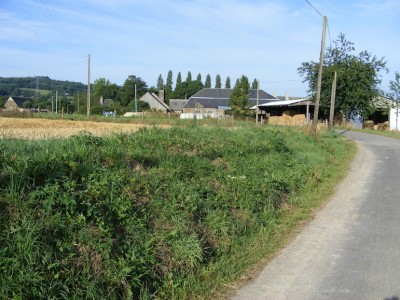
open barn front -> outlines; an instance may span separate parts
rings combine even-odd
[[[314,111],[314,103],[307,99],[298,99],[296,100],[288,100],[272,102],[259,105],[258,107],[267,117],[267,123],[271,125],[298,126],[302,126],[311,122]],[[257,107],[253,107],[254,109]]]

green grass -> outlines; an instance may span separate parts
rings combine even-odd
[[[142,130],[132,135],[117,135],[101,138],[88,135],[81,135],[62,140],[30,141],[12,140],[0,141],[0,298],[113,299],[182,299],[205,298],[224,292],[225,284],[235,281],[259,261],[271,255],[281,246],[300,221],[310,219],[313,209],[322,203],[332,192],[354,152],[354,145],[333,133],[325,133],[312,138],[295,129],[271,127],[258,127],[243,123],[243,127],[227,128],[191,122],[188,126],[180,126],[165,130],[155,128]]]

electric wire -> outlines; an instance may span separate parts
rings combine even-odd
[[[325,17],[307,0],[304,0],[320,15],[320,16]]]

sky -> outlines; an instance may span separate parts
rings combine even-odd
[[[158,77],[161,73],[165,82],[169,69],[173,72],[173,82],[180,71],[184,81],[189,70],[195,79],[200,72],[203,82],[209,73],[214,87],[216,74],[221,76],[223,86],[228,75],[233,83],[242,75],[247,76],[251,83],[255,77],[260,81],[260,88],[274,95],[307,96],[307,84],[302,82],[297,70],[303,62],[319,60],[322,31],[322,14],[328,17],[326,44],[328,48],[341,32],[356,48],[355,54],[365,50],[380,58],[385,57],[389,73],[382,72],[382,90],[388,91],[389,81],[394,79],[396,71],[400,73],[400,0],[275,0],[70,0],[0,0],[0,77],[48,76],[53,79],[88,83],[88,54],[91,59],[91,84],[97,78],[105,78],[121,86],[130,74],[140,77],[150,86],[156,86]]]

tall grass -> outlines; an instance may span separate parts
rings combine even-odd
[[[267,252],[268,243],[276,244],[275,234],[293,211],[306,211],[316,203],[304,197],[337,173],[352,146],[333,133],[325,133],[313,138],[298,131],[285,128],[262,128],[251,126],[233,129],[216,126],[201,127],[194,125],[163,129],[143,129],[135,133],[100,137],[84,134],[61,140],[30,141],[0,140],[0,298],[115,299],[180,299],[198,297],[203,298],[222,288],[224,283],[237,279],[241,272]]]

